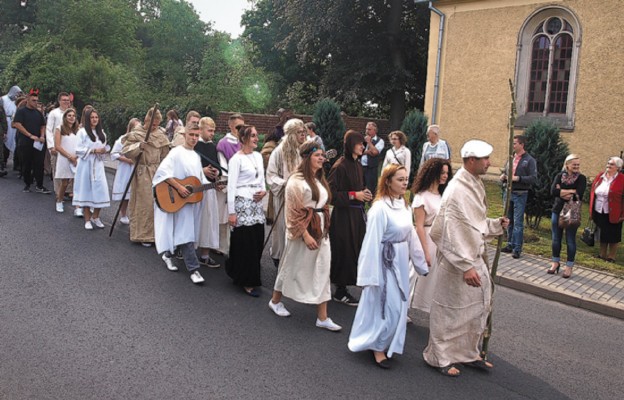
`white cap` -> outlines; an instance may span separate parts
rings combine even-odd
[[[478,158],[487,157],[492,153],[493,149],[491,145],[484,141],[480,140],[470,140],[465,143],[461,149],[460,153],[462,158],[474,157]]]

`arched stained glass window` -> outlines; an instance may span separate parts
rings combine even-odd
[[[562,129],[573,129],[574,94],[576,83],[577,63],[580,44],[580,28],[577,18],[568,10],[562,7],[547,7],[534,13],[525,22],[519,36],[516,84],[519,119],[519,126],[526,126],[533,118],[546,117],[554,119]]]

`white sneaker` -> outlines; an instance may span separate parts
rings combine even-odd
[[[61,202],[57,202],[56,205],[56,211],[60,213],[63,213],[64,211],[63,203]]]
[[[165,263],[169,271],[178,271],[178,270],[177,266],[174,265],[172,259],[163,254],[162,257],[162,259]]]
[[[128,217],[129,216],[124,216],[120,218],[120,223],[121,223],[125,225],[129,225],[130,221]]]
[[[280,302],[276,304],[271,301],[273,300],[270,300],[268,304],[270,309],[277,315],[281,317],[287,317],[291,315],[290,313],[285,307],[282,302]]]
[[[336,324],[328,317],[328,318],[323,321],[322,321],[317,318],[316,322],[316,326],[320,328],[326,329],[331,331],[336,332],[340,331],[342,328],[341,326]]]
[[[99,228],[103,228],[105,227],[103,223],[102,223],[100,218],[93,219],[92,217],[91,221],[95,226]]]
[[[84,224],[86,230],[93,230],[93,227],[91,221],[89,221],[85,222],[85,226]]]
[[[74,209],[74,216],[79,218],[83,218],[83,212],[82,208],[79,207]]]
[[[204,282],[204,279],[199,272],[200,271],[196,271],[192,273],[190,277],[193,283],[198,284],[200,284]]]
[[[147,247],[148,248],[153,246],[153,244],[149,242],[142,242],[141,244],[143,247]]]

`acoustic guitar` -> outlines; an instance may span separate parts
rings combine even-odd
[[[196,203],[200,202],[203,198],[203,191],[213,189],[219,186],[227,184],[226,180],[205,184],[202,185],[200,180],[196,177],[190,176],[183,179],[174,179],[192,193],[184,199],[177,190],[166,181],[161,182],[153,188],[154,195],[157,206],[163,211],[169,213],[174,213],[180,210],[184,205]]]

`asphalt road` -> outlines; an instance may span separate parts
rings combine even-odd
[[[370,354],[352,353],[346,347],[355,308],[333,303],[329,307],[330,316],[345,329],[339,334],[315,328],[315,307],[284,300],[293,316],[279,319],[267,307],[276,271],[267,255],[264,260],[262,296],[258,299],[247,296],[230,282],[223,269],[202,269],[207,282],[202,286],[193,285],[185,271],[169,272],[153,249],[129,243],[127,227],[118,225],[111,239],[107,236],[115,207],[102,212],[106,230],[84,231],[82,220],[55,212],[53,196],[21,192],[22,185],[11,171],[9,178],[0,178],[0,399],[340,399],[344,398],[383,399],[621,399],[624,388],[620,369],[624,355],[622,340],[624,322],[504,288],[497,289],[490,357],[497,367],[490,374],[464,368],[461,378],[447,378],[425,365],[421,356],[428,337],[427,315],[413,311],[414,324],[408,327],[404,355],[395,357],[392,370],[382,370],[373,365]]]

